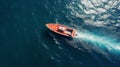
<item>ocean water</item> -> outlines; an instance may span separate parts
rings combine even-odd
[[[119,67],[120,65],[120,0],[1,0],[0,3],[0,67]],[[58,23],[66,25],[73,28],[77,30],[77,35],[75,38],[71,39],[61,36],[52,32],[44,25],[48,23]]]

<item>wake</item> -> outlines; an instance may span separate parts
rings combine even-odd
[[[76,37],[77,39],[81,39],[87,42],[90,42],[95,45],[98,46],[107,48],[109,51],[116,50],[114,51],[119,51],[120,53],[119,49],[120,51],[120,43],[116,42],[114,38],[105,37],[99,36],[89,33],[77,32],[77,36]]]

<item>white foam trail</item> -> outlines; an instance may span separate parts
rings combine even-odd
[[[84,40],[92,42],[94,44],[95,42],[95,45],[100,46],[106,47],[109,51],[114,50],[115,50],[119,51],[120,49],[120,43],[116,43],[114,39],[115,38],[110,39],[106,37],[98,36],[97,36],[93,34],[91,34],[79,32],[78,34],[77,32],[77,37],[75,38],[78,38],[79,40],[79,38]],[[97,43],[97,44],[96,45],[96,43]]]

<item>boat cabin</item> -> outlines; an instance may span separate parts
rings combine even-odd
[[[62,26],[59,26],[58,30],[60,31],[58,32],[61,32],[65,34],[71,35],[73,30],[67,28]]]

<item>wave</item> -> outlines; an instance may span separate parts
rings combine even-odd
[[[69,11],[70,15],[73,16],[83,18],[85,22],[87,25],[91,25],[99,27],[106,27],[111,29],[118,27],[120,27],[120,22],[119,24],[120,20],[120,13],[118,12],[120,11],[115,11],[120,9],[119,5],[120,7],[120,0],[114,0],[116,1],[112,0],[73,0],[68,4],[67,3],[66,7]],[[119,14],[119,15],[114,16],[116,17],[112,16],[115,14]],[[113,19],[116,18],[118,19]]]
[[[64,17],[67,22],[62,24],[65,24],[72,27],[77,29],[78,33],[77,31],[78,36],[72,40],[68,40],[64,38],[59,37],[59,38],[53,35],[53,34],[51,35],[53,38],[55,42],[55,43],[59,45],[59,49],[63,50],[64,48],[63,49],[60,45],[67,44],[73,46],[75,48],[79,49],[80,51],[87,52],[91,54],[93,54],[93,58],[94,56],[94,52],[96,52],[100,54],[111,61],[112,63],[114,59],[120,61],[119,54],[120,56],[120,44],[118,35],[119,37],[120,35],[119,31],[120,25],[120,0],[73,0],[70,2],[66,2],[66,7],[67,11],[61,11],[67,17]],[[64,16],[63,14],[61,17],[61,13],[58,14],[56,10],[56,16],[59,16],[55,18],[55,22],[58,23],[59,21],[62,22],[65,20],[62,18],[60,18]],[[81,22],[81,17],[84,20],[82,21]],[[96,30],[97,30],[97,32],[93,32]],[[70,24],[66,23],[69,22]]]

